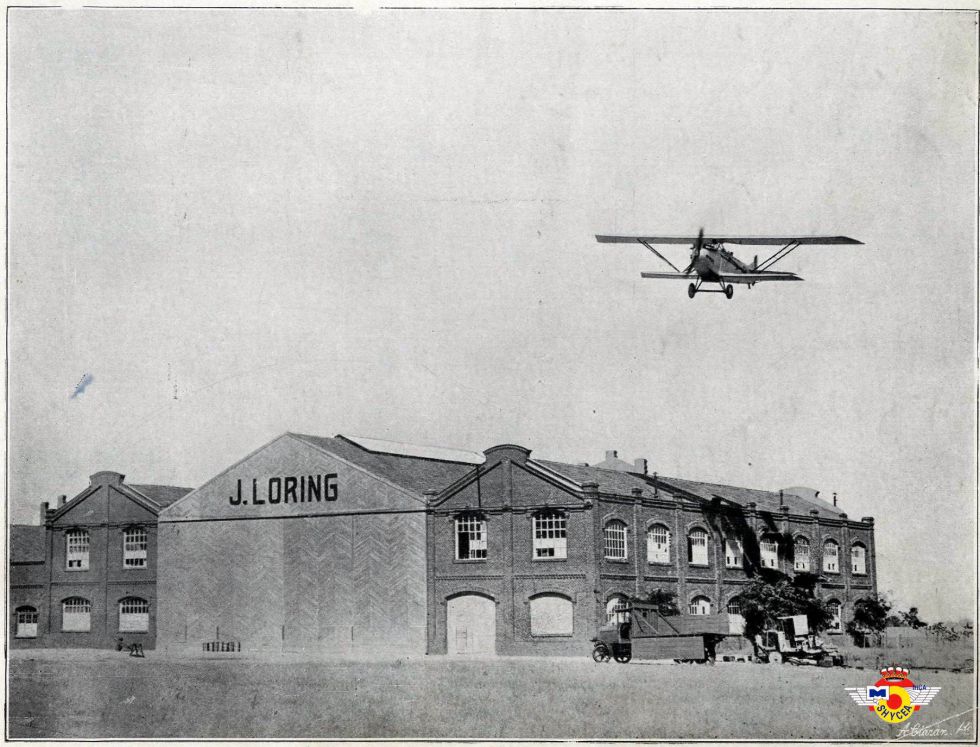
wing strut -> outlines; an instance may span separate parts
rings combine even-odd
[[[801,245],[800,241],[791,241],[765,260],[755,268],[756,272],[764,271],[775,264]]]
[[[682,272],[670,262],[647,242],[641,239],[636,239],[653,253],[670,266],[677,272]]]

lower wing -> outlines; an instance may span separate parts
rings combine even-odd
[[[645,278],[658,279],[694,280],[698,279],[696,274],[675,273],[665,272],[641,272],[641,277]]]
[[[776,281],[802,281],[803,279],[794,273],[784,272],[767,272],[754,272],[723,274],[719,276],[721,281],[727,283],[732,283],[753,284],[757,282]]]

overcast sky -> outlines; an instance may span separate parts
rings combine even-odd
[[[131,481],[197,486],[281,432],[346,433],[479,450],[503,441],[524,444],[539,458],[597,462],[609,448],[630,460],[643,455],[662,474],[768,489],[800,484],[838,495],[850,517],[875,516],[880,586],[930,619],[972,616],[975,589],[976,29],[973,13],[685,11],[584,12],[230,11],[10,9],[9,18],[10,517],[36,523],[39,502],[79,492],[98,469],[118,470]],[[694,234],[701,225],[711,234],[850,234],[866,246],[801,248],[778,266],[807,280],[688,299],[685,284],[639,279],[640,271],[669,269],[640,247],[596,244],[594,233]],[[681,246],[667,251],[675,265],[688,260]]]

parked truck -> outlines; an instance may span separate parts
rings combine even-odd
[[[811,632],[806,615],[778,617],[777,625],[756,636],[756,650],[759,658],[770,663],[787,663],[828,667],[844,665],[844,658],[836,647],[827,643]]]
[[[602,663],[614,659],[620,663],[627,663],[633,658],[649,660],[671,660],[685,662],[714,662],[716,644],[730,632],[728,614],[700,615],[661,615],[657,605],[629,602],[614,609],[612,620],[600,628],[593,642],[593,660]]]

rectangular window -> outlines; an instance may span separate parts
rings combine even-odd
[[[534,517],[534,527],[533,550],[535,558],[566,558],[567,549],[566,542],[566,517],[556,512],[545,512]]]
[[[63,604],[62,611],[62,630],[65,632],[90,632],[91,605],[87,600],[75,598],[77,599],[66,600]]]
[[[148,601],[137,598],[128,598],[120,601],[119,612],[119,632],[145,632],[149,630],[149,620]]]
[[[38,614],[36,609],[32,608],[21,608],[16,611],[16,626],[15,637],[20,638],[33,638],[37,637]]]
[[[648,563],[655,563],[670,564],[670,534],[666,527],[659,525],[654,525],[648,532],[647,541]]]
[[[799,571],[810,571],[810,547],[809,542],[797,541],[794,548],[794,570]]]
[[[760,557],[762,568],[778,568],[778,544],[776,540],[771,538],[766,538],[761,541],[760,546]]]
[[[124,568],[142,568],[147,566],[147,534],[145,530],[141,528],[131,528],[124,531],[123,555]]]
[[[478,516],[462,516],[456,519],[456,558],[462,560],[481,560],[487,558],[486,521]]]
[[[852,573],[858,575],[865,575],[866,573],[865,552],[863,547],[856,545],[852,547]]]
[[[87,532],[83,530],[71,530],[66,535],[66,568],[74,570],[87,570],[89,567],[89,536]]]
[[[839,572],[838,561],[838,547],[835,543],[827,542],[824,547],[824,559],[823,568],[825,572],[837,573]]]
[[[604,534],[605,550],[605,555],[606,559],[623,560],[627,559],[627,530],[626,525],[621,522],[615,521],[606,526]]]
[[[691,532],[688,538],[689,550],[689,561],[691,565],[697,565],[708,566],[708,538],[707,533],[702,530],[696,530]]]
[[[737,568],[742,567],[742,545],[740,540],[732,539],[726,539],[725,543],[726,567],[731,568]]]

